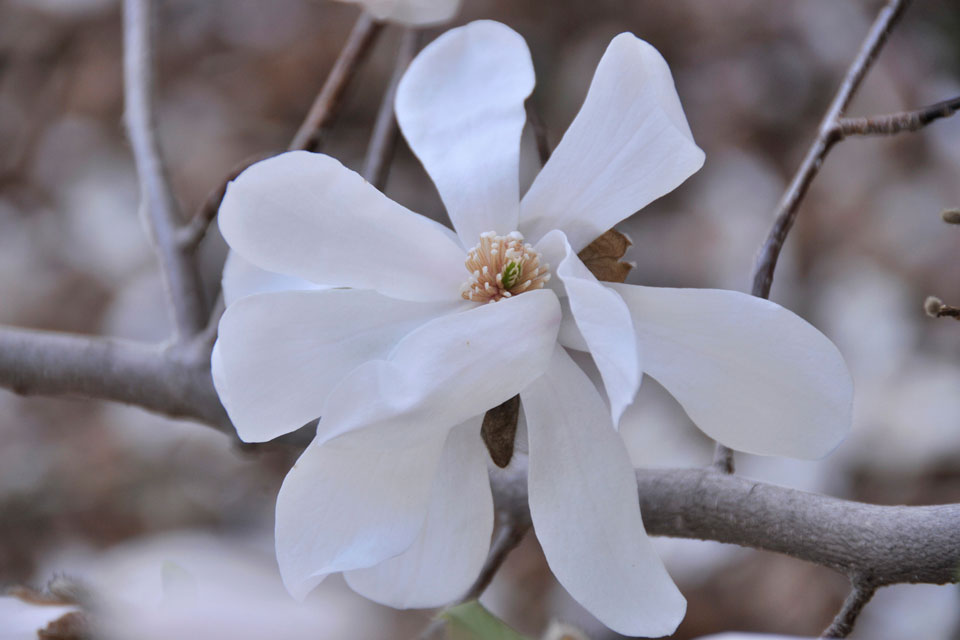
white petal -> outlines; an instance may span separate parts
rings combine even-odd
[[[644,359],[644,371],[663,385],[680,403],[693,421],[709,436],[734,449],[759,454],[818,459],[833,450],[849,431],[852,417],[852,380],[841,354],[828,338],[800,317],[774,303],[739,292],[721,290],[656,288],[627,285],[613,285],[630,307]]]
[[[577,256],[561,231],[552,231],[538,243],[537,250],[556,259],[562,256],[555,264],[557,278],[564,287],[572,317],[579,332],[580,339],[574,337],[569,345],[563,342],[563,336],[577,336],[576,332],[561,329],[561,343],[571,347],[580,346],[583,339],[599,370],[610,402],[613,424],[617,425],[624,411],[634,400],[642,379],[641,357],[629,309],[617,292],[598,281]]]
[[[242,257],[236,251],[229,251],[223,268],[222,287],[225,305],[230,306],[235,300],[250,295],[272,292],[291,290],[316,290],[330,288],[326,285],[316,284],[304,279],[268,271],[260,268]]]
[[[464,252],[441,225],[392,202],[358,175],[329,156],[299,151],[285,153],[252,165],[228,186],[218,217],[222,234],[232,248],[260,268],[328,285],[374,289],[393,297],[414,300],[449,300],[459,297],[459,287],[466,278]]]
[[[387,360],[370,362],[355,369],[331,392],[323,411],[318,433],[327,438],[366,427],[389,426],[388,434],[372,442],[370,446],[389,447],[395,441],[402,442],[438,428],[447,429],[506,401],[542,374],[550,360],[560,320],[559,303],[552,291],[538,290],[438,318],[414,330],[397,344]]]
[[[32,604],[10,596],[0,596],[0,636],[0,640],[37,640],[39,631],[45,629],[48,624],[71,612],[78,611],[78,607],[74,606]]]
[[[401,553],[413,543],[422,528],[446,433],[438,430],[427,437],[389,448],[367,447],[368,438],[377,434],[348,434],[322,444],[317,439],[306,449],[285,479],[278,496],[275,533],[277,557],[284,584],[294,597],[302,599],[330,573],[372,566]]]
[[[545,375],[520,394],[528,425],[529,449],[529,499],[534,528],[554,575],[573,597],[604,624],[623,635],[655,637],[671,634],[684,616],[686,604],[646,536],[640,515],[636,478],[623,442],[611,426],[605,405],[592,383],[559,345]]]
[[[459,11],[461,0],[340,0],[360,5],[376,19],[391,22],[412,26],[428,26],[448,22]]]
[[[319,416],[327,396],[346,374],[366,361],[385,358],[402,337],[423,324],[454,309],[456,303],[427,303],[396,300],[368,290],[332,289],[323,291],[289,291],[244,297],[230,305],[222,316],[212,362],[214,382],[223,403],[241,439],[247,442],[262,442],[296,429]]]
[[[470,248],[478,242],[480,233],[490,231],[506,234],[517,229],[519,206],[519,154],[521,133],[525,120],[524,101],[534,87],[534,76],[531,58],[523,37],[504,25],[490,21],[478,21],[445,33],[422,51],[412,63],[400,83],[396,99],[397,119],[406,139],[435,183],[464,246]]]
[[[493,505],[487,469],[485,448],[480,437],[482,418],[478,416],[453,429],[448,436],[434,483],[426,520],[416,541],[402,554],[373,567],[350,572],[345,575],[348,584],[360,594],[379,603],[399,608],[427,608],[441,606],[463,595],[478,576],[489,549],[493,523]]]
[[[583,106],[561,141],[523,199],[520,230],[533,242],[554,228],[565,231],[574,250],[578,251],[619,222],[675,188],[702,166],[704,155],[694,142],[682,111],[668,66],[657,50],[628,32],[614,38],[598,66]]]

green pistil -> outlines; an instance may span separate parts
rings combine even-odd
[[[521,273],[521,264],[517,261],[511,261],[505,266],[501,280],[501,285],[505,290],[509,290],[516,284],[520,277]]]

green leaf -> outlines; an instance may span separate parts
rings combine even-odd
[[[475,599],[447,609],[439,614],[447,621],[450,640],[531,640],[518,633],[501,620],[491,613]]]

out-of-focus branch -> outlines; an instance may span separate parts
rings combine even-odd
[[[124,32],[124,73],[125,121],[139,178],[141,193],[141,207],[151,230],[153,243],[159,260],[179,340],[186,340],[202,330],[207,320],[207,310],[199,269],[192,252],[185,249],[177,239],[182,221],[161,157],[156,137],[153,104],[153,54],[150,0],[125,0],[123,16]]]
[[[870,583],[854,579],[851,591],[844,603],[841,610],[836,616],[829,627],[823,633],[821,638],[846,638],[852,631],[856,621],[865,606],[873,596],[876,590],[876,586]]]
[[[332,124],[340,108],[345,91],[372,47],[384,25],[364,13],[358,19],[323,85],[315,98],[310,110],[291,141],[288,150],[301,150],[320,151],[324,135]],[[253,163],[263,158],[259,157],[254,160],[238,165],[207,198],[194,215],[179,237],[180,245],[189,248],[195,247],[201,242],[218,211],[228,184]]]
[[[394,103],[398,85],[404,73],[418,50],[421,32],[413,27],[406,27],[403,32],[392,76],[381,102],[366,154],[362,174],[366,180],[380,190],[384,188],[389,173],[390,161],[396,149],[398,130],[394,109]]]
[[[203,239],[210,225],[216,216],[226,191],[228,184],[237,177],[247,168],[256,162],[265,158],[267,156],[259,156],[253,159],[245,161],[235,167],[219,186],[210,193],[187,224],[180,229],[177,240],[182,249],[188,251],[194,251]]]
[[[196,420],[229,434],[233,429],[213,387],[209,369],[209,351],[206,345],[188,343],[164,348],[115,339],[3,327],[0,331],[0,386],[22,395],[56,396],[61,395],[93,397],[135,405],[166,416]]]
[[[369,52],[377,36],[383,28],[383,24],[366,13],[362,13],[356,22],[340,54],[315,100],[307,116],[292,140],[289,149],[315,150],[321,142],[323,136],[337,114],[347,86],[356,73],[360,64]]]
[[[960,96],[952,99],[944,101],[915,110],[863,118],[840,118],[834,126],[841,138],[852,136],[892,135],[904,132],[917,131],[939,119],[950,117],[960,110]]]
[[[912,0],[889,0],[877,16],[859,50],[844,77],[820,124],[817,135],[777,207],[774,222],[759,252],[752,275],[752,294],[762,298],[769,297],[777,262],[788,234],[796,218],[801,203],[831,148],[843,137],[839,127],[842,117],[891,32]],[[733,474],[735,468],[733,451],[719,443],[715,450],[714,469]]]
[[[837,125],[893,28],[900,19],[911,0],[889,0],[877,16],[855,59],[849,68],[836,94],[823,117],[817,134],[802,163],[777,207],[774,223],[760,251],[753,274],[753,295],[765,298],[769,297],[774,271],[785,240],[795,220],[801,203],[830,149],[840,138]]]

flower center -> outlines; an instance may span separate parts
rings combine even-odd
[[[461,293],[464,299],[479,302],[495,302],[523,292],[542,288],[550,278],[549,265],[541,264],[539,255],[530,244],[524,244],[522,234],[516,231],[504,236],[498,236],[492,231],[481,234],[479,243],[469,251],[465,264],[471,275],[468,281],[462,286]]]

